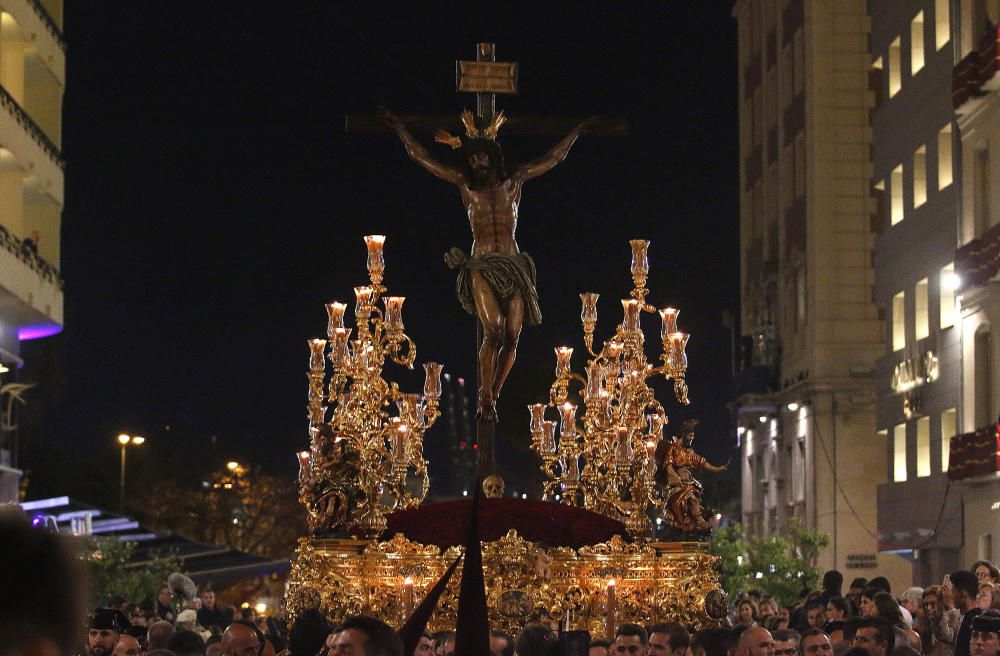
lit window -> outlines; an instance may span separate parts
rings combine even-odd
[[[902,221],[904,217],[903,198],[903,166],[899,164],[892,172],[890,178],[890,217],[891,225],[894,225]]]
[[[920,10],[911,22],[911,75],[914,75],[924,67],[924,13]]]
[[[917,283],[915,290],[915,339],[919,340],[929,336],[928,288],[928,279],[924,278]]]
[[[902,482],[907,480],[906,452],[906,423],[895,425],[893,432],[893,480],[896,482]]]
[[[957,411],[954,407],[944,411],[941,416],[942,472],[944,473],[948,472],[950,451],[950,439],[957,434]]]
[[[922,146],[914,153],[913,164],[914,188],[914,208],[922,206],[927,200],[927,196],[926,173],[927,169],[926,164],[926,147]]]
[[[930,453],[930,430],[929,417],[922,417],[917,420],[917,477],[922,477],[929,476],[931,472]]]
[[[935,5],[935,40],[936,48],[940,49],[950,41],[950,9],[949,4],[950,0],[936,0]]]
[[[940,308],[940,329],[951,327],[955,324],[956,312],[956,291],[961,284],[954,270],[954,264],[952,263],[942,268],[940,276],[939,288]]]
[[[952,142],[952,134],[950,123],[939,131],[937,143],[938,145],[938,190],[943,189],[953,183]]]
[[[899,292],[893,297],[892,308],[892,344],[894,352],[905,348],[905,292]]]
[[[900,38],[898,37],[890,44],[888,55],[888,65],[889,73],[888,77],[889,89],[889,96],[892,97],[901,90],[901,70],[900,72],[901,61],[900,50],[901,52]]]

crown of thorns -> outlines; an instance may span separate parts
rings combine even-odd
[[[495,115],[488,125],[482,128],[477,126],[476,118],[469,109],[464,109],[460,116],[462,122],[465,129],[465,136],[469,139],[481,139],[491,141],[495,141],[500,128],[507,120],[502,111]],[[445,130],[439,129],[435,131],[434,140],[449,146],[453,149],[461,148],[463,144],[462,138],[451,134]]]

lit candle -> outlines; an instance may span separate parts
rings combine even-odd
[[[648,474],[651,475],[655,472],[656,468],[655,453],[656,443],[652,440],[646,440],[645,446],[647,458],[646,465]]]
[[[555,373],[557,377],[562,377],[569,373],[570,369],[571,359],[574,348],[562,346],[554,349],[557,361]]]
[[[605,348],[606,348],[608,358],[613,359],[618,358],[621,354],[623,350],[623,343],[617,340],[612,340],[607,343]]]
[[[328,315],[328,322],[327,333],[328,337],[332,338],[336,329],[340,328],[344,328],[344,316],[347,306],[346,304],[335,301],[325,304]]]
[[[630,298],[621,300],[624,311],[624,330],[634,333],[640,331],[640,316],[641,306],[638,300]]]
[[[557,427],[555,421],[545,420],[547,421],[543,421],[542,429],[541,446],[543,452],[552,453],[556,451],[556,433]]]
[[[668,356],[668,363],[673,367],[686,369],[688,362],[685,351],[690,335],[682,332],[674,332],[668,336],[670,348]]]
[[[392,436],[393,459],[398,463],[403,463],[406,459],[406,454],[410,433],[410,429],[408,425],[404,423],[400,423],[397,427]]]
[[[359,286],[354,288],[356,299],[356,305],[358,308],[367,307],[371,300],[373,293],[373,289],[368,286]]]
[[[413,611],[414,605],[414,600],[413,579],[407,576],[404,580],[403,591],[404,611],[406,618],[409,618]]]
[[[392,296],[383,298],[385,306],[385,320],[389,330],[392,332],[402,332],[404,328],[401,312],[405,297]]]
[[[671,307],[667,307],[659,310],[661,321],[661,341],[667,342],[671,333],[677,332],[677,321],[679,310]]]
[[[575,416],[577,407],[571,403],[567,402],[560,407],[561,417],[561,428],[560,433],[562,437],[567,438],[575,437],[576,433]]]
[[[308,479],[310,474],[310,455],[309,451],[301,451],[297,453],[297,458],[299,465],[299,480],[304,481]]]
[[[352,329],[338,328],[334,330],[333,339],[333,346],[331,350],[331,358],[335,365],[341,365],[349,358],[348,345]]]
[[[441,384],[441,379],[442,365],[435,362],[428,362],[423,365],[425,373],[424,396],[429,399],[436,400],[440,398],[442,389]]]
[[[310,352],[310,357],[309,366],[311,371],[316,372],[321,372],[325,370],[324,353],[326,345],[326,340],[320,339],[312,339],[308,341]]]
[[[650,241],[636,239],[629,242],[632,250],[631,271],[633,277],[643,278],[649,274],[649,265],[647,252]]]
[[[386,239],[384,235],[370,235],[364,237],[367,249],[367,267],[370,274],[382,274],[384,270],[383,246]]]
[[[606,626],[605,628],[608,639],[613,639],[615,635],[616,629],[616,582],[613,578],[607,581],[606,604]]]
[[[535,434],[539,433],[543,430],[544,418],[545,404],[538,403],[536,404],[529,404],[528,407],[531,419],[530,420],[529,429],[530,433]]]

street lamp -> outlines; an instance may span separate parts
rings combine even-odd
[[[120,474],[120,514],[124,515],[125,495],[126,457],[126,448],[130,445],[140,446],[145,442],[145,438],[141,436],[131,436],[127,434],[121,434],[116,438],[121,447]]]

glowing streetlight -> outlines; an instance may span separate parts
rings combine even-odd
[[[145,438],[141,436],[131,436],[125,433],[117,435],[117,441],[121,448],[120,471],[120,501],[119,506],[120,514],[124,515],[125,495],[126,467],[126,448],[131,445],[137,446],[141,445],[145,442]]]

